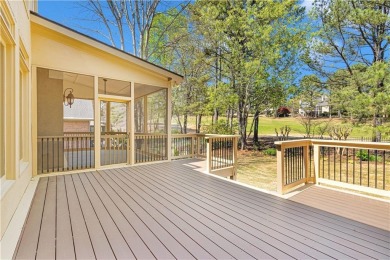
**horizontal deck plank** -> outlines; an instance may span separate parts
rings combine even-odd
[[[50,199],[46,199],[43,212],[42,219],[41,227],[37,251],[36,259],[54,259],[56,255],[56,248],[55,244],[56,238],[56,177],[52,176],[53,177],[49,177],[47,190],[46,195]]]
[[[109,259],[119,258],[124,259],[182,259],[281,258],[285,259],[332,258],[371,258],[390,259],[390,233],[385,222],[390,223],[389,204],[350,195],[342,196],[336,191],[314,187],[306,190],[288,200],[201,173],[202,166],[196,158],[179,161],[102,170],[54,177],[41,177],[15,255],[16,259],[27,258],[90,259],[98,258]]]
[[[29,213],[25,224],[23,230],[21,237],[19,241],[19,245],[15,253],[15,259],[24,259],[35,258],[38,244],[43,211],[45,202],[47,188],[48,182],[48,178],[40,179],[35,193]]]
[[[150,259],[154,258],[153,254],[152,254],[147,246],[141,239],[137,233],[134,229],[132,225],[126,218],[123,213],[114,200],[111,199],[110,193],[115,192],[106,186],[103,182],[98,174],[86,173],[86,175],[94,187],[100,190],[100,196],[103,203],[107,209],[126,240],[136,258],[139,259]]]
[[[81,181],[95,213],[98,218],[100,223],[109,243],[114,254],[116,259],[135,259],[135,257],[127,243],[122,234],[113,220],[109,212],[104,205],[101,200],[95,189],[91,184],[85,174],[78,174]],[[105,196],[102,193],[101,196]]]
[[[71,223],[71,228],[73,236],[73,240],[75,253],[76,258],[81,259],[91,259],[95,258],[94,250],[91,242],[90,235],[87,228],[85,219],[82,211],[71,175],[65,175],[64,178],[69,211],[69,215]]]
[[[100,259],[115,259],[115,256],[106,235],[96,214],[85,190],[78,175],[73,173],[72,178],[74,185],[85,221],[90,237],[96,257]]]
[[[189,183],[187,179],[186,182],[177,183],[179,184],[174,189],[183,189],[183,192],[187,190],[192,193],[192,198],[199,191],[198,197],[200,200],[202,196],[206,195],[208,199],[208,203],[205,207],[212,209],[218,208],[225,212],[218,215],[219,218],[225,215],[234,216],[235,214],[237,220],[241,223],[249,225],[248,230],[252,231],[249,227],[255,228],[258,230],[262,230],[263,233],[270,233],[275,236],[289,232],[293,234],[292,240],[290,239],[289,244],[293,244],[294,239],[295,240],[299,241],[309,249],[310,249],[310,245],[306,244],[312,242],[310,238],[314,239],[316,242],[311,245],[315,247],[318,251],[321,244],[324,247],[328,253],[333,249],[335,250],[333,257],[344,257],[348,256],[343,253],[348,251],[350,256],[357,257],[364,257],[365,255],[352,249],[357,244],[349,243],[350,248],[337,243],[342,241],[348,245],[348,241],[344,241],[336,236],[332,236],[331,234],[323,232],[322,236],[318,235],[318,230],[314,229],[306,231],[301,227],[306,223],[301,223],[301,225],[296,225],[288,219],[282,219],[282,221],[274,221],[281,217],[275,216],[269,217],[266,212],[261,216],[257,216],[249,211],[248,208],[242,208],[238,211],[234,211],[241,206],[238,204],[230,206],[231,211],[226,211],[225,209],[229,208],[228,202],[230,204],[229,200],[226,196],[216,197],[213,203],[212,195],[213,197],[215,194],[215,189],[211,190],[201,190],[200,185],[191,187],[187,185]],[[269,227],[265,226],[266,230],[261,226],[261,222],[256,222],[256,218],[268,220],[271,224]],[[288,245],[284,245],[284,249],[290,253],[292,253],[292,249],[288,250]],[[226,202],[222,207],[217,203],[224,200]],[[308,251],[303,246],[301,249],[302,252]],[[173,183],[173,177],[168,180]],[[231,223],[234,223],[234,219],[230,219]],[[162,179],[158,182],[161,186]],[[281,233],[275,233],[277,229]],[[240,210],[244,214],[239,214]],[[179,197],[183,197],[181,193]],[[251,220],[248,216],[252,216]],[[285,224],[287,220],[288,225]],[[243,228],[241,224],[240,228]]]
[[[64,176],[59,175],[61,176],[57,176],[57,208],[56,206],[57,213],[56,215],[57,219],[56,230],[57,228],[56,235],[56,259],[73,259],[76,257],[73,242],[73,235],[71,225],[70,214],[68,204],[67,195]]]

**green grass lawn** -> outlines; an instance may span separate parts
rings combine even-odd
[[[299,118],[290,117],[284,118],[280,118],[266,117],[262,116],[260,119],[260,126],[259,124],[260,135],[275,135],[275,128],[279,129],[284,126],[288,125],[291,129],[290,136],[300,136],[304,135],[304,128],[301,124]],[[358,126],[354,126],[350,137],[354,138],[367,137],[371,137],[371,127],[367,124],[363,124]],[[343,122],[343,120],[338,118],[334,118],[330,119],[326,118],[327,119],[316,119],[315,121],[324,123],[331,120],[331,125],[351,125],[351,124]],[[211,125],[211,116],[204,116],[202,119],[202,126]],[[195,129],[195,117],[189,117],[188,122],[188,127],[191,129]],[[253,118],[250,116],[248,126],[248,132]],[[176,125],[177,121],[175,118],[171,121]]]

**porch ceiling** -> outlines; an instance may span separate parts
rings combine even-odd
[[[41,178],[15,255],[17,259],[26,258],[78,258],[82,259],[99,258],[163,258],[167,259],[214,258],[224,259],[231,258],[295,258],[299,259],[308,258],[369,258],[388,259],[390,255],[390,232],[296,202],[284,199],[210,176],[198,172],[199,168],[192,159],[173,162],[130,167],[76,174]],[[384,220],[389,220],[388,212],[384,212]]]

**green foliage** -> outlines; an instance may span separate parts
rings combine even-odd
[[[224,119],[220,119],[217,123],[213,124],[214,125],[203,126],[203,132],[207,134],[225,134],[230,135],[235,134],[235,131],[237,127],[236,123],[232,126],[229,125]]]
[[[276,156],[277,152],[275,148],[269,148],[265,150],[262,152],[266,155],[271,156]]]
[[[333,112],[339,110],[359,122],[364,122],[370,118],[374,128],[381,123],[383,116],[389,115],[390,81],[389,50],[388,46],[390,37],[390,0],[382,0],[358,1],[352,0],[315,0],[311,14],[315,28],[302,58],[306,63],[322,80],[330,94],[330,98]]]
[[[356,153],[356,157],[362,160],[363,161],[375,161],[376,156],[372,154],[368,155],[368,151],[366,150],[361,150]],[[378,160],[379,162],[380,158],[378,155]]]
[[[304,39],[306,32],[304,26],[298,26],[304,16],[304,10],[299,6],[297,1],[292,0],[284,1],[218,1],[198,0],[191,8],[192,20],[203,41],[205,57],[205,62],[210,64],[213,82],[209,82],[214,89],[209,91],[209,110],[223,109],[235,107],[237,113],[239,132],[241,139],[242,149],[246,144],[248,119],[249,113],[258,110],[264,106],[278,108],[286,97],[285,89],[294,81],[295,66],[298,66],[297,55]]]

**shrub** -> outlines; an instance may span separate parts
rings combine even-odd
[[[368,151],[366,150],[361,150],[356,153],[356,157],[362,160],[363,161],[375,161],[375,155],[373,154],[368,155]],[[378,157],[378,162],[380,159],[378,155]]]
[[[265,150],[264,149],[264,154],[267,155],[272,156],[276,156],[276,152],[277,153],[275,148],[269,148]]]

